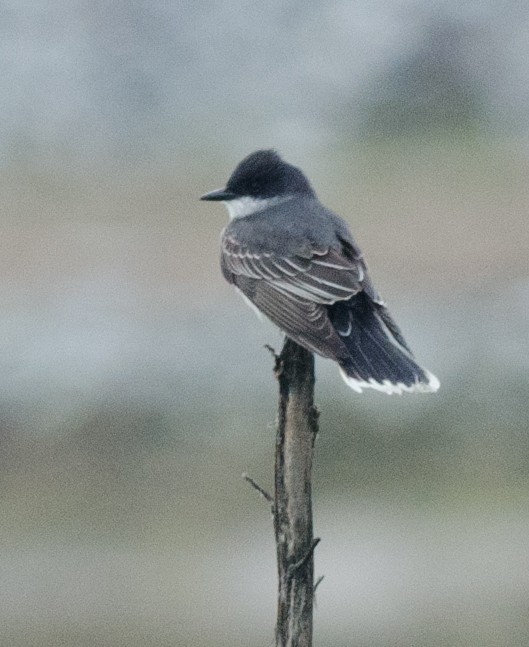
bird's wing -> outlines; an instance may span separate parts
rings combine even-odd
[[[364,277],[365,266],[357,249],[342,241],[341,248],[319,247],[308,244],[293,253],[285,254],[269,251],[255,251],[242,245],[232,235],[224,235],[222,242],[222,262],[224,271],[236,277],[245,277],[269,284],[276,290],[302,300],[323,304],[331,304],[337,301],[346,300],[361,290]]]
[[[222,253],[221,262],[224,275],[229,282],[237,286],[252,303],[295,340],[323,355],[335,357],[343,352],[343,343],[329,318],[327,306],[337,302],[347,300],[362,290],[365,268],[359,249],[347,241],[341,241],[341,247],[319,247],[307,244],[289,255],[270,251],[257,251],[241,245],[233,235],[225,234],[222,240]]]

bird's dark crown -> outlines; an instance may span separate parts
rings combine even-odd
[[[300,169],[283,161],[275,150],[260,150],[251,154],[240,162],[230,177],[226,186],[226,190],[238,196],[250,196],[256,198],[270,198],[295,194],[303,194],[314,195],[311,185]]]

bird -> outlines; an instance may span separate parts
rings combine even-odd
[[[335,361],[346,384],[358,393],[370,388],[389,394],[436,392],[440,384],[436,376],[418,364],[400,329],[373,284],[362,253],[345,221],[320,202],[311,184],[301,169],[284,161],[274,149],[254,151],[238,164],[224,187],[202,195],[201,201],[222,201],[228,210],[229,223],[221,233],[221,268],[224,278],[237,289],[252,307],[267,317],[291,339],[310,351]]]

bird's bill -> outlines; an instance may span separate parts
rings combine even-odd
[[[228,201],[233,199],[237,197],[235,194],[230,192],[223,188],[222,189],[218,189],[205,194],[200,197],[200,200],[209,201]]]

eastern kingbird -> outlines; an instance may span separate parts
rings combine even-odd
[[[401,332],[372,283],[362,253],[353,238],[345,221],[320,203],[310,183],[300,169],[287,163],[273,150],[260,150],[249,155],[235,169],[224,188],[202,195],[201,200],[224,201],[231,221],[221,234],[221,269],[226,280],[237,288],[250,303],[263,313],[289,337],[307,349],[337,362],[344,380],[356,392],[371,388],[390,394],[408,392],[436,392],[440,383],[434,375],[417,364]]]

